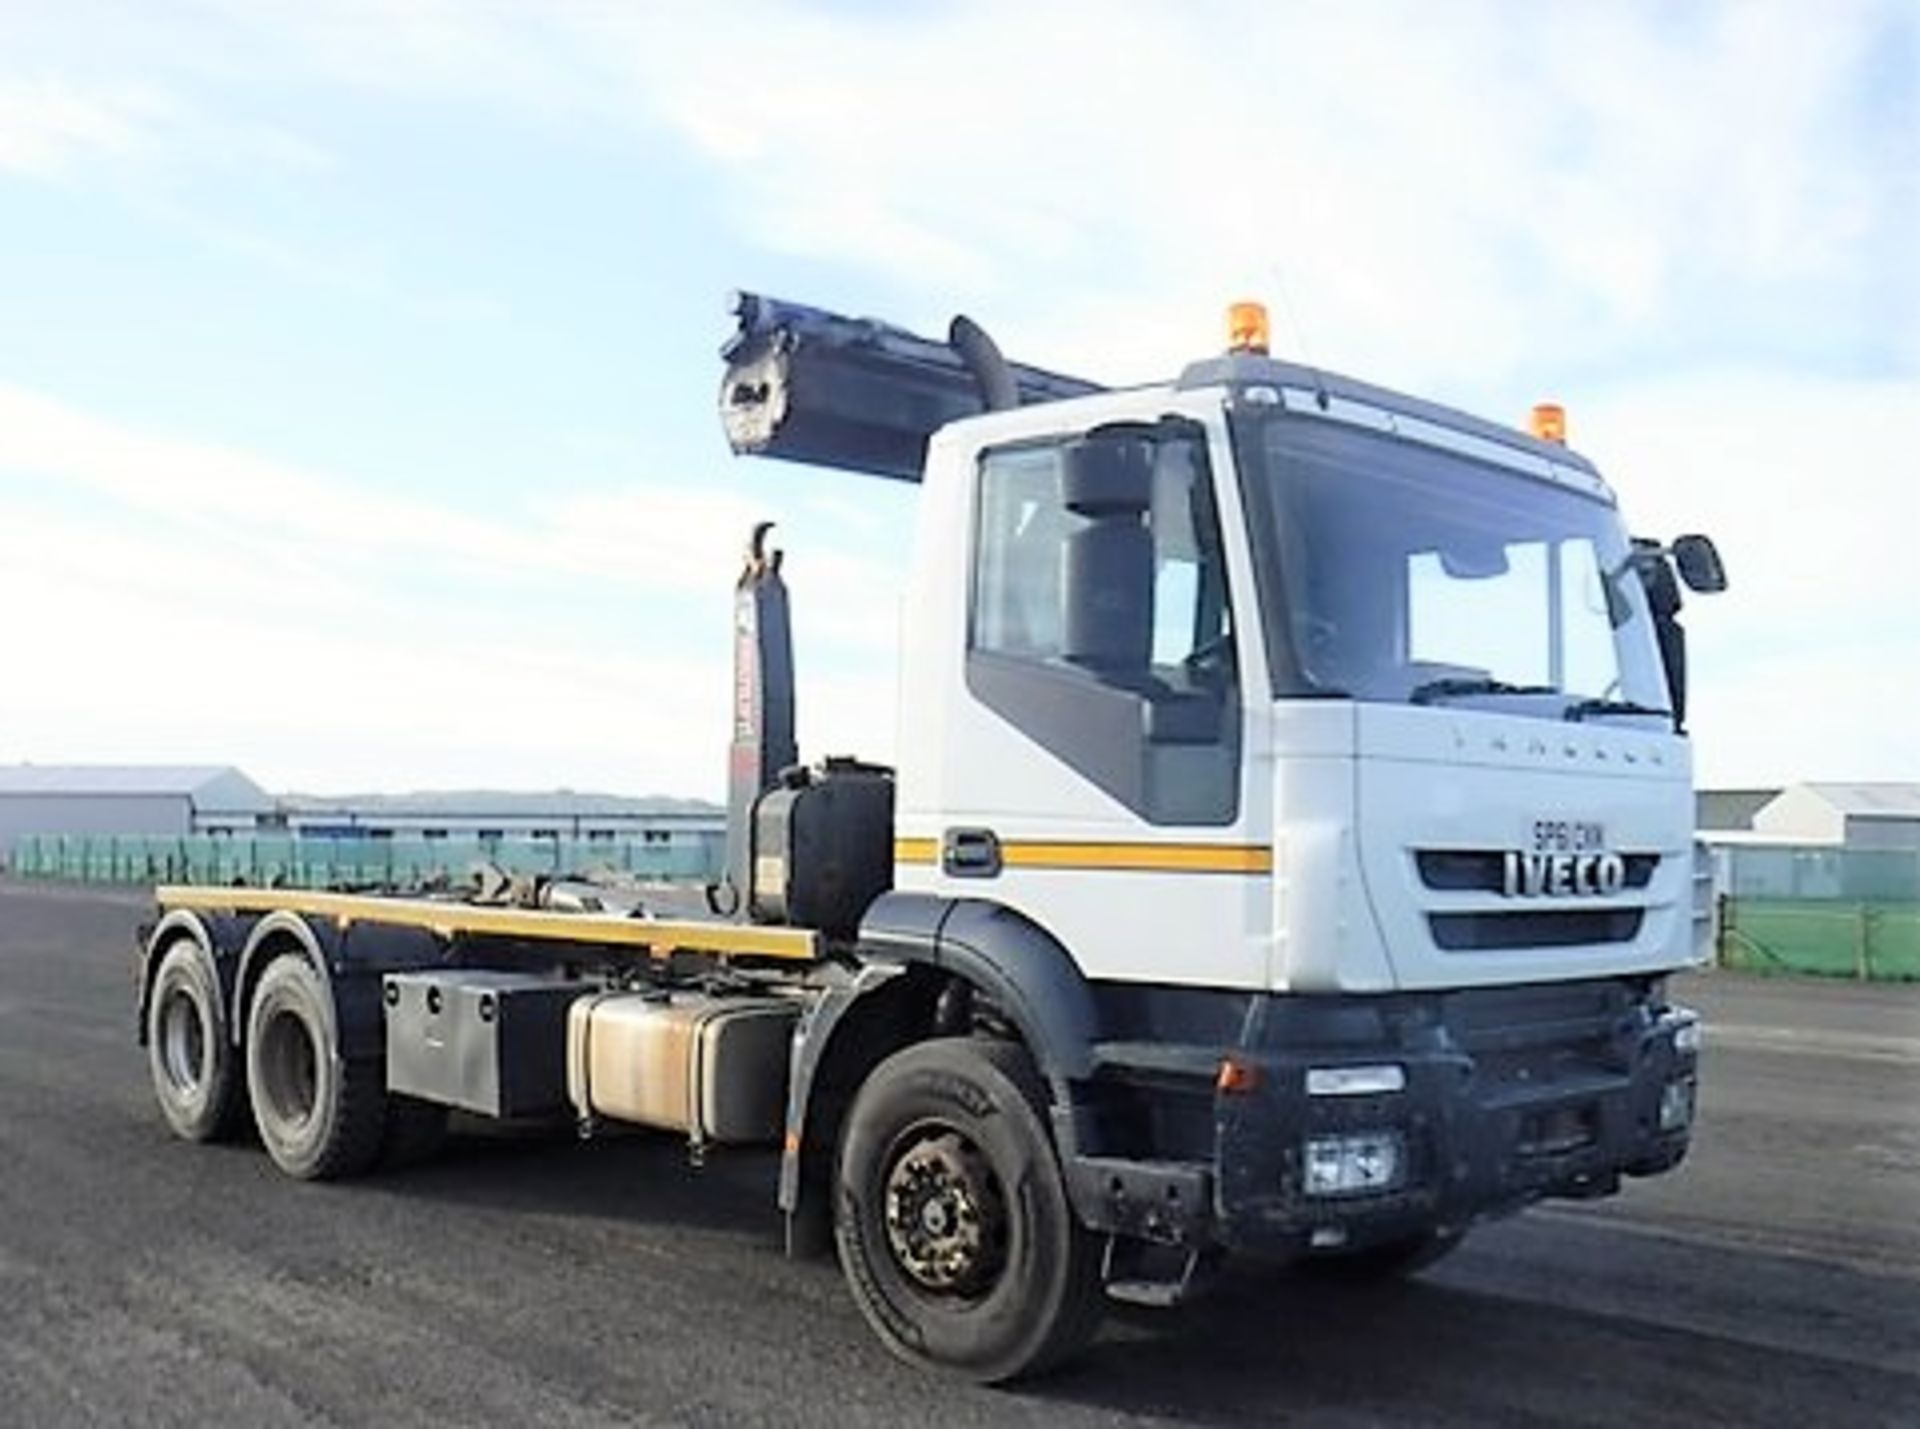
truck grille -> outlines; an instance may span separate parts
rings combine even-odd
[[[1627,942],[1638,934],[1645,911],[1638,908],[1608,908],[1604,909],[1531,909],[1520,911],[1434,913],[1429,915],[1430,930],[1438,946],[1449,951],[1486,950]]]
[[[1442,891],[1474,891],[1500,893],[1503,887],[1503,852],[1496,850],[1421,850],[1416,852],[1416,863],[1421,880],[1427,888]],[[1623,855],[1626,889],[1639,889],[1648,886],[1660,861],[1660,855],[1651,853],[1629,853]]]

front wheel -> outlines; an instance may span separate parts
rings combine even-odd
[[[1045,1098],[1029,1058],[1018,1046],[981,1040],[945,1039],[915,1045],[881,1062],[863,1085],[850,1112],[838,1159],[834,1222],[842,1264],[857,1303],[885,1344],[907,1361],[949,1369],[992,1384],[1040,1371],[1080,1349],[1096,1329],[1104,1306],[1096,1239],[1075,1218],[1041,1113]]]

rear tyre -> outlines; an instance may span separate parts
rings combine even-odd
[[[857,1304],[887,1347],[908,1362],[952,1370],[980,1382],[995,1383],[1042,1371],[1080,1350],[1096,1329],[1104,1308],[1097,1239],[1076,1221],[1041,1110],[1046,1102],[1030,1060],[1018,1046],[977,1040],[945,1039],[912,1046],[883,1061],[862,1085],[847,1120],[836,1175],[835,1228],[842,1265]]]
[[[1435,1229],[1392,1240],[1349,1253],[1309,1258],[1295,1263],[1297,1271],[1318,1280],[1356,1285],[1384,1284],[1413,1275],[1437,1262],[1458,1247],[1465,1238],[1465,1229],[1446,1230]]]
[[[190,1141],[207,1142],[231,1139],[244,1127],[241,1058],[231,1036],[215,962],[205,947],[191,936],[173,941],[162,956],[148,1000],[146,1042],[150,1075],[162,1115],[175,1134]]]
[[[249,1097],[260,1136],[271,1158],[284,1172],[299,1179],[322,1180],[351,1176],[367,1169],[379,1154],[388,1116],[382,1069],[377,1061],[347,1061],[337,1054],[331,995],[314,966],[297,953],[276,957],[261,976],[249,1008],[246,1065]]]

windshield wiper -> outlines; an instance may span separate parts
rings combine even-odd
[[[1431,680],[1415,687],[1407,697],[1409,702],[1415,704],[1428,704],[1439,698],[1472,695],[1528,695],[1561,693],[1556,687],[1549,685],[1527,685],[1515,684],[1489,677],[1447,677]]]
[[[1580,722],[1592,715],[1603,714],[1620,714],[1658,716],[1667,719],[1672,719],[1672,712],[1630,701],[1620,701],[1598,698],[1587,698],[1570,703],[1563,713],[1563,718],[1569,721]]]

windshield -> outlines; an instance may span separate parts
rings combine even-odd
[[[1630,563],[1629,545],[1610,504],[1527,475],[1374,432],[1278,414],[1237,424],[1236,443],[1246,477],[1269,623],[1278,630],[1276,670],[1291,669],[1296,691],[1376,701],[1481,705],[1559,719],[1668,709],[1645,592]]]

